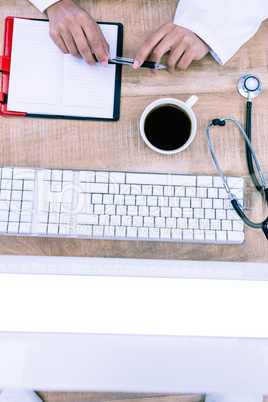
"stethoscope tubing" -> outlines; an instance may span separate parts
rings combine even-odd
[[[257,190],[260,191],[262,190],[262,187],[259,182],[256,176],[253,165],[252,157],[252,153],[248,145],[248,143],[246,143],[246,155],[248,168],[251,175],[253,181]],[[251,100],[247,102],[247,106],[246,125],[246,133],[249,140],[251,143],[251,122],[252,102]]]
[[[213,159],[224,185],[231,203],[238,215],[244,222],[246,224],[250,227],[255,228],[261,228],[268,240],[268,217],[262,222],[257,223],[253,222],[247,218],[242,209],[236,197],[232,193],[224,176],[218,162],[212,147],[209,134],[209,130],[212,125],[221,125],[221,126],[225,125],[225,121],[228,120],[233,121],[239,128],[243,135],[247,145],[251,153],[251,157],[253,157],[260,176],[261,181],[264,189],[266,199],[268,202],[268,189],[266,185],[265,180],[259,165],[257,158],[247,134],[243,128],[238,121],[230,117],[219,119],[214,119],[211,124],[208,125],[207,130],[207,139],[210,151]]]
[[[215,119],[212,121],[219,120],[220,122],[224,122],[227,120],[233,121],[239,128],[241,131],[250,150],[253,157],[260,176],[262,183],[262,187],[266,189],[266,183],[259,164],[257,158],[247,134],[243,128],[237,120],[233,118],[229,117],[224,117],[226,118],[219,119]],[[212,125],[219,125],[219,123],[215,124],[212,123],[208,125],[207,132],[207,137],[210,150],[212,154],[212,156],[220,173],[222,178],[224,178],[224,182],[225,182],[229,190],[230,195],[231,193],[229,187],[224,177],[217,161],[214,153],[212,148],[209,136],[209,129]]]

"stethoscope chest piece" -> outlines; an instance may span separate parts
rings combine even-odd
[[[238,90],[241,95],[246,98],[253,98],[257,96],[258,96],[261,91],[262,87],[261,82],[257,76],[250,74],[249,75],[242,76],[238,82]]]

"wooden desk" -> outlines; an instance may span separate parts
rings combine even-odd
[[[266,40],[268,33],[268,21],[266,21],[256,35],[223,67],[219,66],[209,54],[201,61],[192,63],[187,70],[170,75],[165,71],[159,71],[157,77],[151,77],[147,68],[135,71],[127,66],[123,67],[122,83],[121,116],[119,122],[67,121],[10,117],[0,119],[0,165],[7,166],[42,167],[53,168],[120,170],[158,172],[172,172],[190,174],[218,174],[210,155],[206,140],[206,126],[214,117],[232,116],[244,124],[246,101],[236,91],[238,79],[245,74],[252,73],[260,77],[263,85],[263,91],[253,104],[253,144],[264,174],[268,182],[268,116],[267,112],[268,94],[268,56]],[[15,237],[0,237],[0,254],[13,254],[137,258],[247,261],[268,262],[268,252],[267,241],[260,230],[245,228],[246,244],[237,246],[195,244],[112,241]],[[185,101],[193,93],[200,98],[194,108],[198,125],[195,140],[188,149],[176,155],[168,156],[155,153],[146,146],[140,137],[138,122],[143,109],[152,101],[161,97],[174,97]],[[90,12],[96,20],[121,22],[124,26],[124,57],[134,57],[144,39],[159,26],[173,19],[178,0],[154,0],[145,2],[141,0],[108,0],[96,1],[78,0],[78,3]],[[218,129],[213,137],[216,151],[224,171],[226,175],[237,175],[245,177],[248,173],[242,136],[232,125],[225,129]],[[0,9],[0,20],[3,31],[5,17],[9,15],[24,17],[42,18],[42,14],[26,0],[1,0]],[[159,397],[159,401],[202,401],[202,396]],[[67,397],[54,394],[43,394],[47,402],[67,400]],[[91,400],[100,397],[89,395],[81,397],[75,396],[71,400]],[[260,219],[267,216],[267,209],[263,209]],[[0,35],[0,45],[2,49],[3,35]],[[126,398],[122,395],[114,397],[119,399]],[[249,190],[248,197],[255,197]]]

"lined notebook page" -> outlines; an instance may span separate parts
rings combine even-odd
[[[113,118],[115,82],[116,68],[113,64],[104,69],[97,63],[95,67],[91,67],[83,60],[77,59],[70,55],[64,55],[57,47],[49,37],[49,27],[48,22],[31,20],[15,19],[14,24],[8,103],[7,110],[25,112],[33,114],[43,114],[101,118]],[[116,55],[118,26],[114,25],[107,25],[99,24],[110,47],[111,56]]]

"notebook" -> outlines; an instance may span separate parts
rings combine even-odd
[[[102,68],[98,62],[95,67],[90,66],[82,59],[77,59],[69,54],[65,55],[57,47],[49,36],[49,22],[45,20],[38,20],[8,17],[6,21],[4,48],[4,56],[2,60],[2,76],[0,101],[2,101],[1,110],[1,115],[16,115],[32,117],[42,117],[103,120],[118,120],[120,109],[121,77],[121,66],[109,64],[107,68]],[[110,47],[110,53],[112,57],[122,55],[123,26],[118,23],[100,23],[99,25]],[[8,65],[10,56],[10,72]]]

